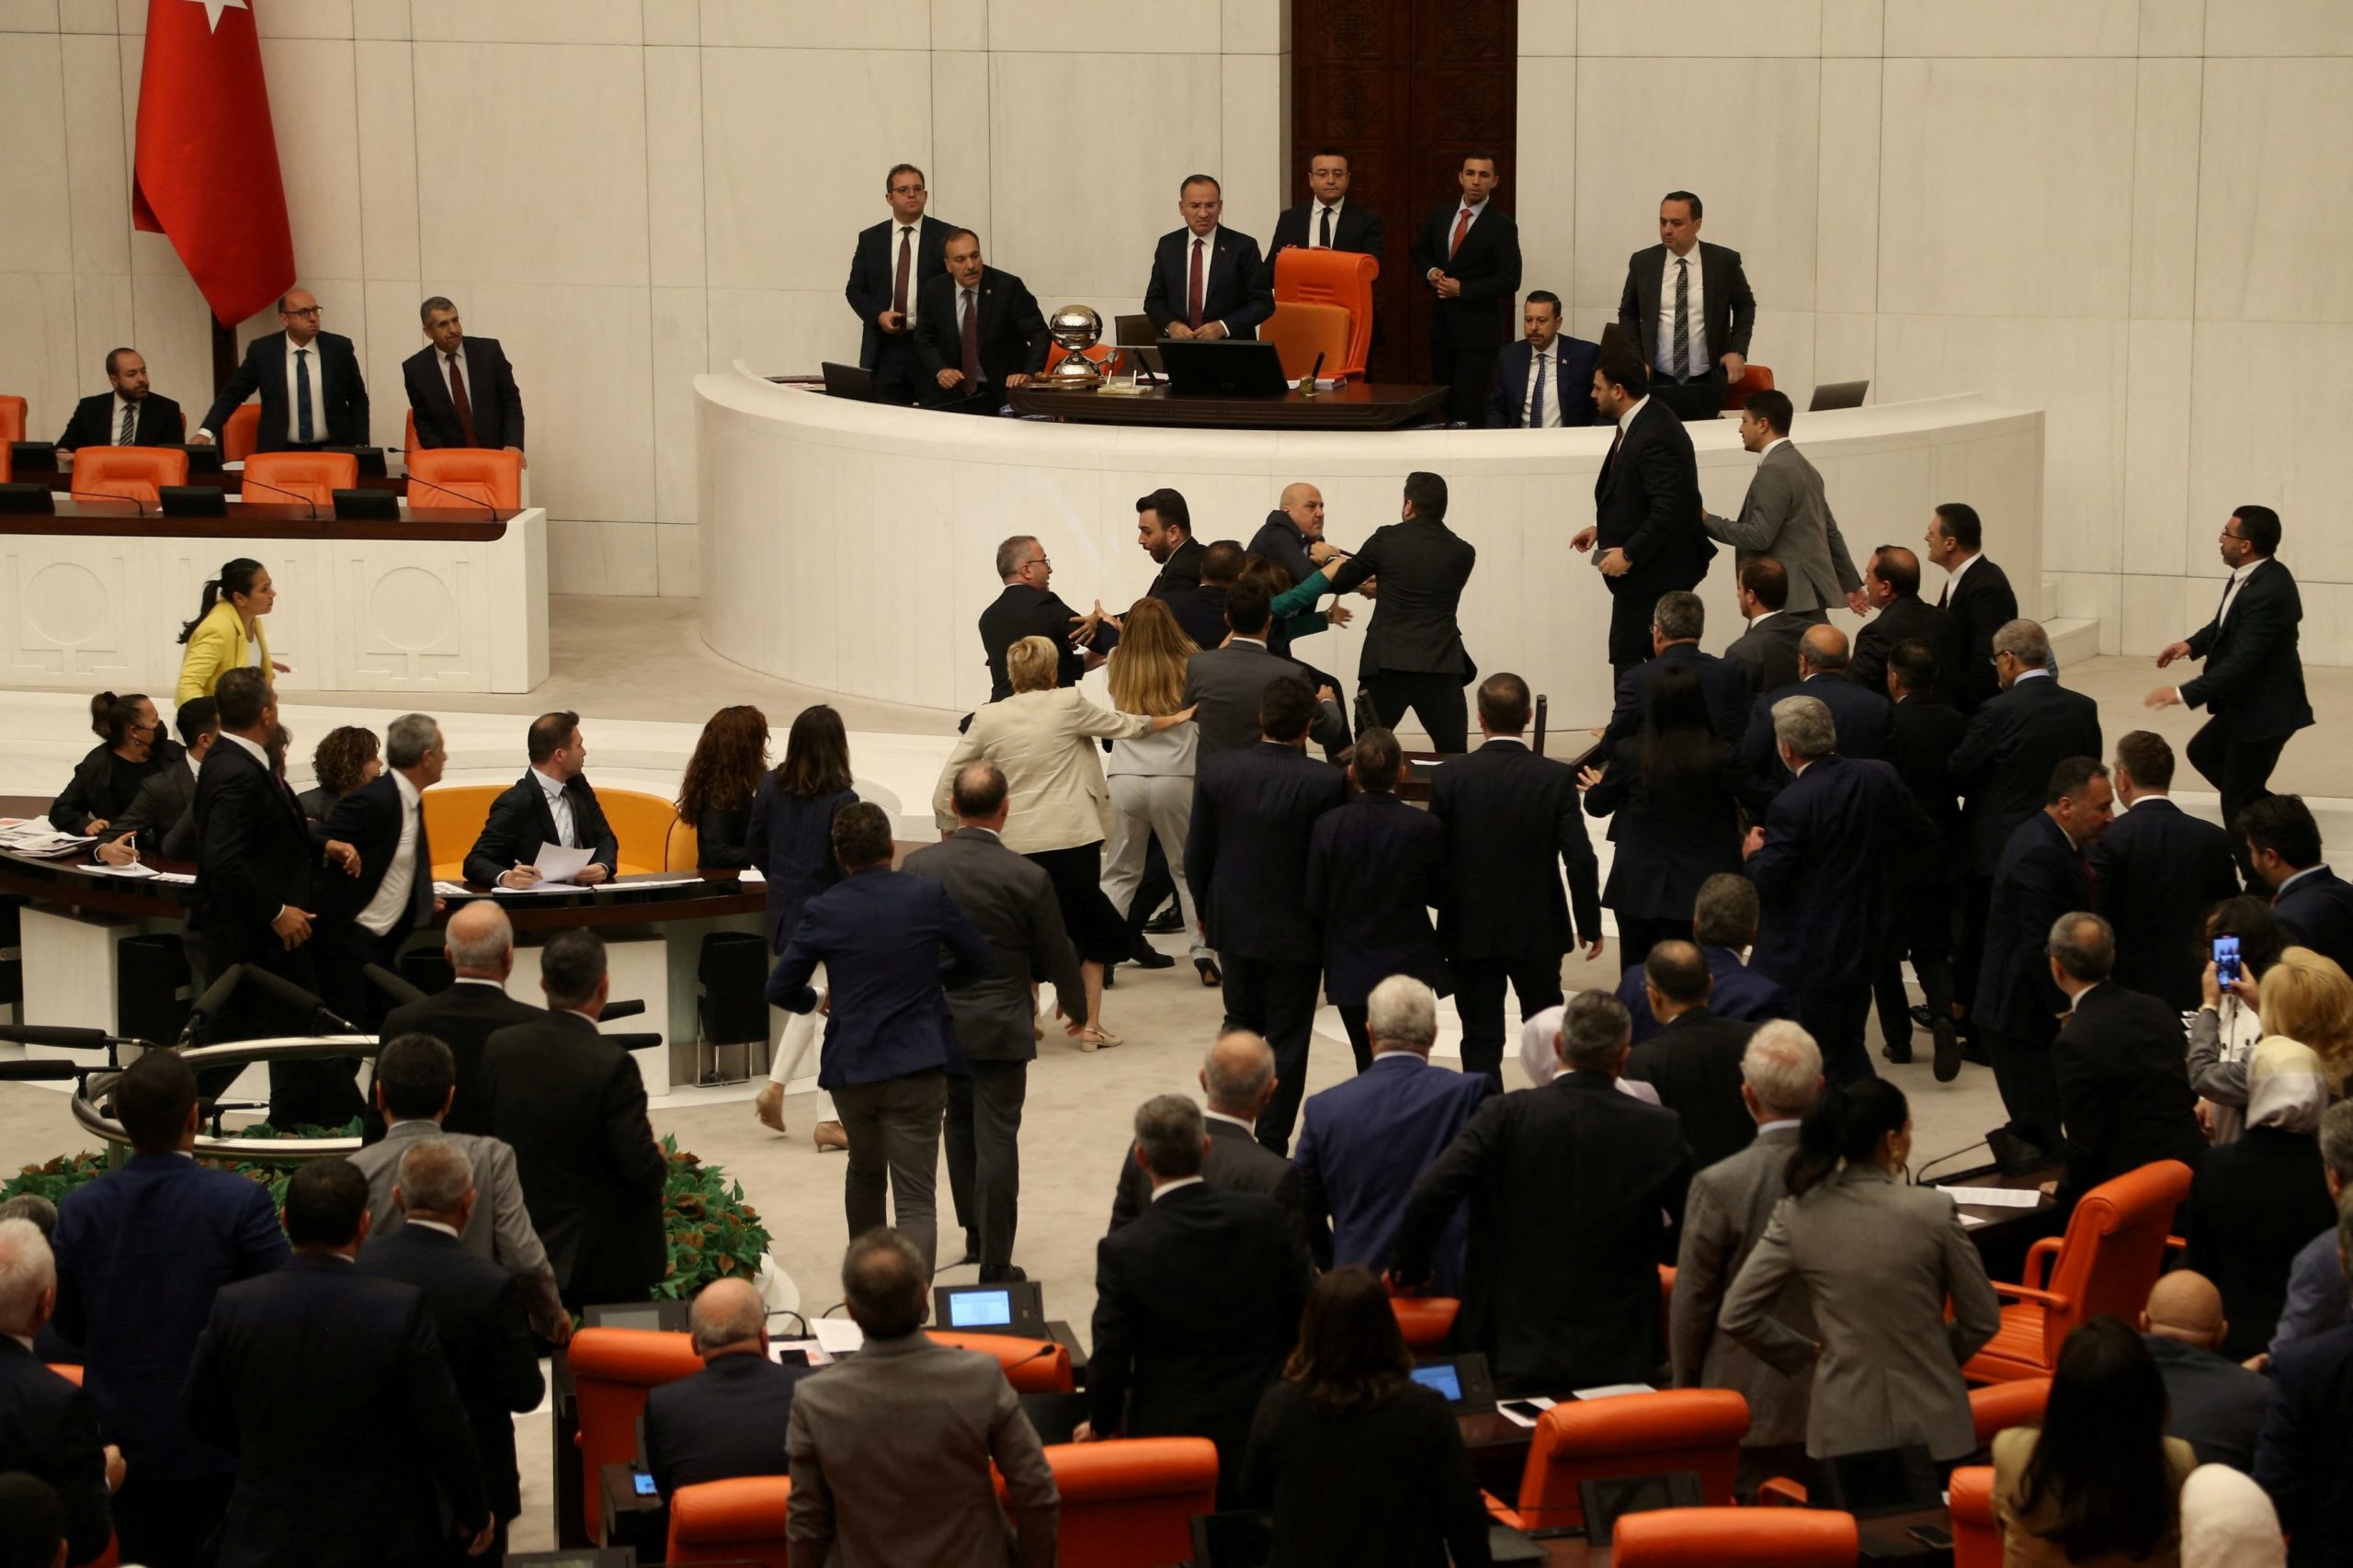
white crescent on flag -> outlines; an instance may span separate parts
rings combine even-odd
[[[222,12],[227,9],[250,9],[246,0],[190,0],[190,3],[201,5],[207,10],[209,30],[216,32]]]

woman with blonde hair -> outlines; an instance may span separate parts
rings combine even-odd
[[[985,758],[995,762],[1006,778],[1010,814],[1001,840],[1044,869],[1052,881],[1067,934],[1081,960],[1087,994],[1087,1024],[1076,1033],[1082,1051],[1120,1043],[1119,1037],[1102,1027],[1101,998],[1103,969],[1129,951],[1125,927],[1102,889],[1101,848],[1114,825],[1098,742],[1138,739],[1188,723],[1193,709],[1155,715],[1117,713],[1101,708],[1073,687],[1057,687],[1059,651],[1051,640],[1032,635],[1011,645],[1006,662],[1014,695],[977,710],[942,770],[935,796],[935,816],[943,833],[956,829],[951,790],[956,774],[966,763]]]
[[[1101,889],[1125,923],[1131,955],[1141,960],[1149,948],[1140,927],[1152,910],[1136,904],[1151,841],[1157,840],[1183,915],[1193,962],[1205,985],[1220,984],[1222,977],[1199,924],[1193,896],[1183,877],[1182,859],[1189,824],[1198,733],[1192,725],[1181,725],[1157,734],[1112,741],[1107,769],[1113,820]],[[1122,713],[1157,717],[1184,709],[1187,662],[1198,650],[1164,602],[1149,597],[1135,603],[1124,620],[1121,641],[1109,655],[1107,675],[1114,708]]]

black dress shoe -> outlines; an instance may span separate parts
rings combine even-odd
[[[1919,1028],[1933,1028],[1933,1021],[1928,1006],[1925,1004],[1912,1006],[1908,1010],[1909,1016],[1915,1026]]]
[[[1117,962],[1103,964],[1102,986],[1106,990],[1114,988],[1116,982]]]
[[[1176,961],[1174,958],[1153,948],[1147,942],[1138,939],[1128,961],[1143,970],[1161,970],[1174,967]]]
[[[1027,1281],[1026,1271],[1018,1266],[1005,1265],[1001,1266],[983,1266],[980,1271],[979,1283],[987,1284]]]
[[[1147,935],[1167,935],[1182,933],[1184,927],[1182,914],[1177,905],[1173,902],[1144,923],[1142,929]]]
[[[1949,1019],[1937,1021],[1930,1026],[1934,1040],[1933,1071],[1936,1081],[1942,1083],[1951,1082],[1957,1077],[1962,1060],[1961,1049],[1957,1031]]]
[[[1901,1046],[1886,1042],[1881,1049],[1881,1054],[1884,1060],[1893,1064],[1901,1065],[1910,1064],[1913,1060],[1913,1054],[1908,1042]]]

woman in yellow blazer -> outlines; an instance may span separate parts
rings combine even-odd
[[[222,674],[244,665],[262,669],[274,685],[274,674],[286,672],[288,665],[273,663],[260,619],[274,608],[275,591],[268,572],[258,562],[242,557],[224,563],[219,576],[205,583],[199,617],[184,625],[179,640],[187,647],[174,700],[180,703],[212,695]]]

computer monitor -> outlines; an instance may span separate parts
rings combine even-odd
[[[1867,380],[1821,383],[1814,388],[1809,405],[1809,412],[1820,412],[1861,407],[1870,382]]]
[[[857,366],[823,362],[821,367],[825,392],[830,396],[856,401],[875,402],[877,398],[872,372]]]
[[[1020,1280],[965,1286],[941,1286],[935,1289],[934,1322],[938,1327],[956,1331],[1041,1338],[1047,1335],[1040,1285],[1037,1281]]]

